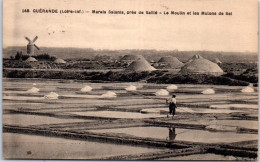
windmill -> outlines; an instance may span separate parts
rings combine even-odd
[[[32,42],[28,37],[25,37],[25,38],[29,43],[27,45],[27,54],[30,55],[34,55],[34,47],[38,49],[39,50],[41,49],[36,45],[34,44],[35,42],[38,38],[38,36],[36,36],[33,40]]]

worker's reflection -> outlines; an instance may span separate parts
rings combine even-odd
[[[175,140],[175,139],[177,135],[175,132],[175,128],[171,127],[169,127],[169,140],[171,141]]]

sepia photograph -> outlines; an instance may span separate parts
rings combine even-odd
[[[192,160],[223,161],[258,161],[258,0],[108,0],[3,0],[2,63],[2,159],[83,160],[156,160],[160,161],[175,160],[188,161]]]

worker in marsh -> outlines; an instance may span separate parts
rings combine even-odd
[[[176,99],[176,95],[171,95],[173,96],[166,100],[166,103],[169,104],[169,113],[167,115],[167,119],[169,116],[169,114],[172,114],[172,119],[174,117],[176,109],[175,111],[176,107],[177,109],[176,102],[177,102]]]

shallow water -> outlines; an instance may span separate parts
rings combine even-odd
[[[2,105],[3,110],[6,109],[11,109],[26,108],[34,108],[43,106],[43,103],[34,103],[18,102],[4,102]]]
[[[185,156],[171,157],[167,158],[157,159],[158,160],[208,160],[206,161],[212,160],[216,161],[217,160],[228,161],[243,160],[247,160],[249,159],[244,159],[240,157],[228,156],[214,154],[210,153],[205,153],[207,154],[197,154]],[[253,160],[255,159],[250,159]]]
[[[258,121],[242,120],[215,120],[210,122],[207,124],[214,126],[214,125],[223,126],[229,126],[238,127],[250,129],[254,129],[257,130],[258,128]]]
[[[195,109],[184,107],[179,107],[176,109],[176,113],[180,112],[185,113],[203,114],[222,114],[220,113],[226,114],[238,112],[242,112],[243,111],[233,110],[226,110],[220,109],[222,110],[211,109],[193,108]],[[141,112],[144,113],[162,113],[162,112],[166,113],[170,110],[167,108],[152,108],[150,109],[142,109]]]
[[[33,159],[31,158],[40,159],[98,159],[107,157],[111,156],[124,155],[135,154],[160,151],[160,149],[154,149],[150,148],[138,147],[123,145],[119,145],[106,143],[102,143],[86,141],[74,140],[59,138],[30,135],[10,133],[3,133],[3,158],[22,158]]]
[[[3,124],[11,125],[24,126],[36,125],[49,124],[67,123],[78,122],[90,122],[93,120],[75,119],[66,119],[50,117],[46,116],[32,115],[14,114],[6,114],[4,115],[3,116]]]
[[[111,108],[129,109],[143,109],[145,110],[150,108],[153,109],[168,109],[167,107],[169,106],[165,104],[148,104],[148,103],[144,105],[143,104],[135,105],[119,106],[115,106]],[[147,109],[144,109],[145,108]]]
[[[19,96],[3,96],[3,100],[12,100],[21,101],[25,101],[40,100],[44,100],[44,97],[36,97],[22,96],[17,97]]]
[[[100,133],[121,133],[134,136],[145,138],[152,138],[166,140],[186,141],[189,142],[212,143],[227,143],[244,141],[249,140],[256,140],[258,139],[258,135],[252,134],[242,134],[227,132],[212,132],[201,130],[187,129],[160,127],[131,127],[131,128],[109,129],[96,130],[92,130],[91,132]]]
[[[221,105],[211,105],[210,108],[215,109],[258,109],[258,105],[252,104],[223,104]]]
[[[62,97],[73,98],[81,98],[90,99],[94,99],[101,98],[101,96],[97,95],[62,95]]]
[[[110,118],[126,118],[130,119],[147,118],[152,118],[165,117],[165,115],[155,114],[144,114],[131,112],[127,112],[111,111],[88,111],[86,112],[74,112],[68,113],[66,114],[70,114],[82,116],[101,117]]]
[[[34,111],[72,115],[96,117],[137,119],[146,118],[155,118],[166,117],[162,115],[156,110],[169,111],[165,102],[166,96],[155,96],[155,92],[161,89],[165,89],[169,85],[165,84],[127,83],[90,83],[86,81],[58,80],[36,79],[7,79],[3,78],[3,85],[4,92],[3,101],[3,109],[16,109],[20,108],[27,109]],[[217,129],[221,128],[233,131],[233,132],[211,132],[200,130],[176,129],[177,135],[175,140],[195,142],[212,143],[226,143],[247,140],[257,139],[257,135],[253,134],[236,134],[234,131],[238,127],[257,129],[255,122],[248,121],[244,122],[230,121],[220,121],[209,123],[210,119],[203,119],[204,115],[222,113],[226,115],[230,113],[243,112],[245,115],[252,114],[257,111],[257,100],[258,96],[256,92],[249,94],[240,93],[241,87],[229,86],[207,85],[191,85],[183,84],[178,86],[177,103],[187,105],[182,109],[177,109],[177,112],[187,113],[191,113],[198,116],[197,112],[202,114],[201,121],[194,122],[192,119],[179,120],[175,122],[182,123],[206,125],[210,124],[212,129]],[[20,115],[12,116],[5,114],[3,116],[3,124],[23,125],[26,126],[30,125],[62,123],[90,121],[81,119],[60,119],[46,116],[26,115]],[[100,130],[95,130],[98,131],[112,133],[124,133],[144,138],[169,139],[169,129],[161,127],[142,127],[140,128],[127,128]],[[132,110],[145,109],[149,114],[145,114],[134,112],[104,111],[93,111],[100,107],[110,109],[116,108]],[[56,100],[46,100],[42,97],[50,92],[56,92],[62,97]],[[22,92],[34,86],[40,89],[38,96],[29,94],[27,95]],[[109,90],[113,90],[117,94],[117,98],[104,98],[98,97]],[[212,88],[216,90],[216,94],[209,95],[197,94],[193,94],[193,92],[199,92],[208,88]],[[91,92],[80,94],[80,89],[87,84],[93,88]],[[124,89],[131,85],[138,87],[137,92],[129,92]],[[230,107],[231,103],[238,103],[235,101],[244,101],[245,105],[236,106]],[[217,105],[217,109],[205,109],[211,105]],[[246,104],[253,100],[256,103]],[[158,109],[150,109],[148,108],[160,108]],[[166,118],[165,121],[171,123]],[[194,106],[199,108],[190,108]]]

